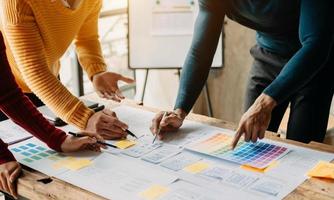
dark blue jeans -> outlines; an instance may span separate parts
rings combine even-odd
[[[289,104],[290,104],[290,112],[287,131],[287,138],[290,139],[306,143],[313,141],[322,142],[325,136],[326,132],[330,108],[333,95],[334,85],[333,77],[334,75],[334,52],[332,49],[329,61],[319,74],[308,84],[287,100],[276,107],[273,112],[271,121],[268,130],[275,132],[277,132],[284,114]],[[266,50],[258,46],[254,46],[251,50],[251,54],[254,58],[254,62],[250,72],[249,79],[246,90],[245,111],[253,104],[256,99],[262,92],[278,75],[290,58],[277,55]]]

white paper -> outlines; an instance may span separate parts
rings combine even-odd
[[[10,120],[6,120],[1,122],[0,123],[0,137],[4,142],[9,144],[13,144],[18,142],[32,137],[32,135],[26,131],[21,127],[16,124]]]
[[[137,194],[152,185],[156,184],[167,185],[177,180],[177,177],[154,168],[148,167],[143,165],[139,165],[135,162],[109,154],[102,154],[94,160],[94,165],[83,169],[78,172],[69,171],[58,176],[57,177],[63,180],[100,195],[109,199],[138,199]]]
[[[219,191],[209,191],[193,184],[182,181],[178,181],[170,185],[170,191],[166,194],[159,198],[161,200],[214,200],[229,199],[233,199],[233,196],[230,196],[230,198],[228,198],[230,194],[227,193],[223,190]]]
[[[173,157],[167,160],[160,165],[166,168],[174,171],[178,171],[181,170],[187,166],[200,160],[202,159],[200,157],[187,152],[182,152],[181,154]]]
[[[171,157],[176,155],[182,151],[182,149],[176,148],[172,146],[165,145],[161,147],[154,150],[150,153],[147,155],[141,158],[142,160],[155,164],[157,164]]]
[[[152,27],[151,34],[155,36],[162,36],[185,35],[192,35],[194,27],[195,16],[194,5],[194,1],[184,0],[159,0],[158,4],[156,0],[151,0],[153,1],[152,12]]]
[[[137,137],[141,137],[145,135],[152,135],[150,128],[149,130],[153,117],[154,119],[155,113],[146,111],[139,109],[127,106],[120,106],[113,109],[113,110],[117,115],[118,118],[129,126],[129,130],[134,133]]]

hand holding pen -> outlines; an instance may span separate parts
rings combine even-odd
[[[183,110],[179,109],[174,110],[176,111],[170,112],[159,112],[155,117],[152,122],[152,124],[150,128],[151,131],[155,136],[154,142],[157,137],[161,140],[163,139],[165,133],[172,132],[177,130],[181,127],[186,116],[186,114]]]
[[[101,148],[106,148],[106,146],[104,143],[104,139],[99,135],[95,133],[90,132],[86,132],[76,133],[69,132],[70,135],[66,137],[64,141],[61,146],[61,150],[66,153],[67,152],[74,152],[82,150],[90,150],[98,152],[102,151],[101,150]]]

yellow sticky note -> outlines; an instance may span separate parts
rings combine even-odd
[[[261,169],[260,168],[256,168],[245,164],[246,165],[241,165],[240,168],[246,170],[254,172],[263,173],[264,173],[277,166],[278,165],[278,161],[274,161],[266,167]]]
[[[136,144],[136,142],[131,140],[123,140],[119,141],[116,143],[115,144],[118,148],[122,149],[126,149]]]
[[[61,169],[62,168],[66,168],[75,171],[83,168],[88,166],[92,164],[92,161],[91,161],[87,159],[79,159],[72,157],[67,157],[67,158],[60,160],[55,163],[54,162],[53,168],[57,170]]]
[[[65,167],[69,169],[74,171],[79,170],[92,164],[92,161],[85,159],[79,159],[75,161],[68,162]]]
[[[315,167],[308,172],[308,176],[313,177],[326,178],[330,179],[334,179],[334,163],[324,162],[326,161],[320,161]]]
[[[143,198],[148,200],[152,200],[156,199],[160,197],[164,194],[168,192],[170,190],[167,187],[159,185],[154,185],[150,187],[144,191],[139,194],[139,196]]]
[[[190,173],[196,174],[197,173],[201,172],[206,169],[209,168],[209,164],[201,161],[199,161],[184,168],[184,170]]]

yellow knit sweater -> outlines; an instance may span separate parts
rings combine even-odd
[[[59,71],[59,60],[74,39],[79,60],[90,79],[94,74],[107,70],[102,56],[100,44],[98,38],[98,17],[102,4],[102,0],[83,0],[75,10],[67,9],[60,0],[0,0],[1,30],[5,36],[7,47],[7,54],[13,72],[18,83],[25,92],[33,92],[50,108],[60,117],[67,122],[81,129],[84,129],[89,118],[94,112],[89,109],[66,89],[57,78]]]

